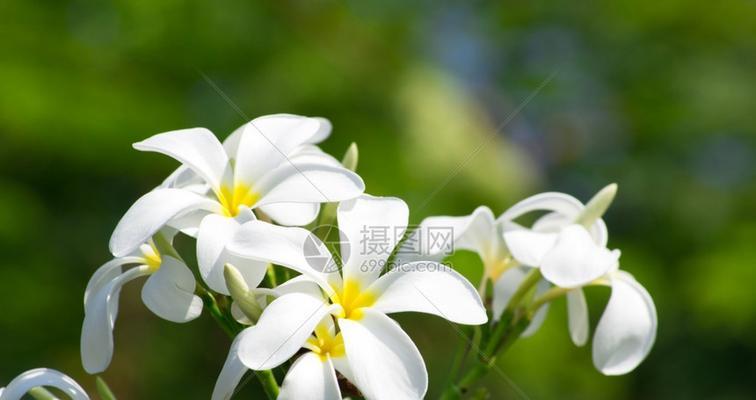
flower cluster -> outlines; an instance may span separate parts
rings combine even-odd
[[[624,374],[635,368],[650,351],[656,332],[656,311],[648,292],[629,274],[619,269],[619,251],[607,249],[607,227],[601,218],[614,196],[617,186],[609,185],[585,205],[564,193],[544,193],[522,200],[496,218],[488,207],[480,207],[467,217],[428,217],[415,229],[408,229],[409,207],[400,198],[368,196],[362,179],[356,173],[357,149],[354,144],[341,162],[316,146],[330,135],[331,124],[322,118],[280,114],[259,117],[241,126],[222,143],[207,129],[195,128],[158,134],[133,145],[138,150],[162,153],[178,161],[181,165],[154,189],[137,200],[119,222],[109,242],[113,259],[95,271],[83,295],[85,315],[81,337],[81,360],[86,371],[95,375],[107,370],[114,353],[113,331],[116,323],[120,290],[127,283],[147,276],[141,290],[144,305],[160,318],[179,323],[190,321],[207,311],[234,340],[211,395],[213,399],[231,399],[249,369],[256,375],[270,399],[341,399],[347,396],[362,396],[368,399],[422,399],[427,392],[428,376],[423,358],[412,340],[389,315],[401,312],[417,312],[435,315],[457,324],[470,326],[481,339],[478,364],[469,376],[480,377],[509,342],[536,333],[552,300],[565,295],[567,300],[570,336],[577,346],[588,341],[588,310],[582,287],[594,285],[611,286],[612,294],[592,338],[594,366],[607,375]],[[75,399],[88,399],[79,385],[57,371],[40,369],[23,373],[0,394],[0,400],[16,399],[41,386],[55,386]],[[474,250],[484,263],[484,275],[477,290],[466,278],[441,262],[456,250]],[[197,266],[189,265],[173,245],[178,236],[194,238]],[[409,252],[410,244],[422,241],[421,233],[434,230],[448,232],[446,239]],[[474,379],[465,378],[450,385],[445,394],[455,399],[464,394]],[[381,227],[380,243],[366,246],[367,227]],[[517,222],[527,213],[546,211],[529,228]]]

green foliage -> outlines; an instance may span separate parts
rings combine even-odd
[[[541,332],[517,343],[499,364],[509,381],[494,373],[485,382],[494,398],[518,396],[513,384],[532,398],[747,398],[756,391],[751,375],[756,357],[753,230],[755,195],[756,26],[751,2],[607,2],[586,4],[512,1],[470,5],[454,2],[226,2],[86,2],[7,2],[2,5],[0,57],[0,278],[4,308],[0,321],[5,345],[0,346],[2,384],[30,367],[44,365],[67,372],[96,391],[80,366],[78,348],[84,287],[96,267],[108,260],[107,243],[110,232],[130,204],[176,167],[168,158],[135,152],[129,144],[157,132],[202,125],[224,137],[245,121],[201,76],[206,73],[248,117],[283,112],[326,116],[335,128],[324,148],[338,158],[352,141],[360,145],[359,169],[371,194],[400,196],[409,202],[413,224],[432,214],[462,215],[485,203],[498,214],[521,196],[544,190],[565,190],[584,201],[604,185],[616,181],[621,189],[605,216],[611,232],[609,246],[623,249],[622,266],[645,284],[657,303],[660,324],[657,342],[648,359],[632,375],[604,378],[591,367],[590,348],[575,348],[569,341],[562,302],[556,301]],[[139,301],[138,284],[123,289],[113,364],[105,375],[120,398],[207,398],[231,343],[206,315],[182,327],[156,318]],[[447,324],[415,316],[400,319],[427,360],[431,381],[430,399],[438,395],[459,337]],[[480,275],[480,262],[468,254],[452,260],[470,279]],[[589,291],[593,328],[605,303],[604,294]],[[556,77],[513,118],[516,107],[556,69]],[[260,392],[254,380],[239,395]]]

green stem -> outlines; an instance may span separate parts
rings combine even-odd
[[[230,320],[220,309],[213,295],[209,292],[202,289],[200,294],[207,309],[218,324],[227,334],[232,339],[242,330],[242,326],[235,322]],[[266,395],[269,400],[274,400],[278,397],[279,389],[275,376],[271,370],[262,370],[260,371],[253,371],[255,375],[261,384]]]
[[[278,286],[277,282],[276,273],[274,266],[272,264],[268,264],[267,269],[267,275],[269,282],[271,288],[274,288]]]
[[[499,342],[492,345],[490,340],[479,362],[458,380],[457,383],[451,385],[441,396],[441,400],[457,400],[468,394],[471,388],[476,382],[487,374],[496,364],[496,357],[508,349],[520,336],[530,323],[530,318],[523,318],[512,320],[512,324],[502,321],[508,328],[504,330],[504,334]]]
[[[233,320],[227,313],[224,313],[212,292],[201,284],[201,279],[195,272],[195,277],[199,283],[195,289],[195,293],[203,299],[204,306],[224,332],[233,340],[244,327]],[[278,397],[279,387],[272,371],[269,370],[253,371],[261,384],[266,395],[269,400],[274,400]],[[169,255],[183,261],[183,260],[176,250],[166,238],[161,234],[155,234],[153,239],[159,252]],[[270,265],[269,271],[273,271],[273,283],[275,283],[275,272]]]
[[[448,379],[451,383],[457,378],[474,343],[474,339],[469,339],[472,326],[463,326],[462,329],[465,338],[465,342],[461,344],[460,348],[457,351],[453,360]]]
[[[535,286],[542,277],[540,270],[541,269],[533,268],[526,276],[523,281],[515,292],[512,296],[509,302],[507,307],[507,311],[513,311],[517,307],[533,286]]]
[[[254,371],[254,372],[269,400],[274,400],[278,397],[279,393],[279,387],[276,380],[275,376],[271,370],[262,370],[260,371]]]
[[[529,306],[527,311],[529,315],[533,315],[543,305],[563,296],[570,291],[570,289],[558,287],[553,287],[545,292],[544,294],[534,300]]]
[[[57,398],[50,392],[42,386],[31,388],[28,392],[29,395],[36,400],[56,400]]]
[[[240,330],[238,324],[232,324],[220,308],[215,298],[211,293],[200,286],[197,286],[196,292],[203,300],[203,304],[208,311],[221,328],[233,339]]]
[[[539,269],[533,269],[528,274],[513,295],[507,307],[498,322],[493,327],[492,333],[488,338],[476,365],[472,368],[455,383],[450,385],[440,398],[444,400],[460,399],[469,392],[471,386],[490,371],[495,365],[497,356],[507,350],[529,325],[530,321],[530,315],[525,308],[520,305],[533,288],[542,277]]]
[[[533,269],[528,274],[511,298],[507,307],[503,313],[499,321],[494,327],[493,331],[487,342],[484,352],[485,356],[490,357],[494,355],[501,342],[510,328],[510,325],[514,325],[520,317],[515,311],[521,302],[535,284],[540,280],[542,276],[539,269]]]
[[[96,376],[96,387],[101,399],[104,400],[116,400],[116,398],[109,386],[101,376]]]
[[[497,345],[502,339],[510,328],[510,324],[514,319],[514,314],[512,311],[506,310],[502,315],[499,321],[495,326],[487,342],[486,341],[486,346],[483,352],[483,356],[487,357],[492,354],[493,354]]]

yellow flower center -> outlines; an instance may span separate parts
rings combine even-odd
[[[154,244],[151,239],[148,244],[144,244],[140,246],[140,250],[144,259],[146,265],[153,271],[158,270],[162,262],[161,255]]]
[[[485,273],[489,276],[491,280],[495,282],[504,272],[510,268],[515,265],[513,258],[510,256],[502,259],[495,260],[485,263]]]
[[[340,332],[334,336],[331,333],[326,325],[320,324],[315,329],[315,337],[312,336],[307,340],[308,348],[320,357],[322,361],[326,360],[327,356],[333,357],[343,357],[345,354],[345,349],[342,335]]]
[[[361,319],[363,315],[363,309],[372,306],[376,300],[376,295],[366,290],[361,290],[361,285],[359,281],[352,279],[347,279],[343,284],[342,291],[337,291],[331,299],[334,304],[342,305],[343,311],[339,317],[355,320]]]
[[[222,186],[219,193],[217,195],[219,201],[223,207],[223,212],[226,217],[235,217],[239,212],[239,207],[241,206],[250,207],[258,201],[260,197],[259,193],[255,192],[251,187],[241,184],[237,184],[232,187],[226,186]]]

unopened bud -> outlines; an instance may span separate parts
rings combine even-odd
[[[353,142],[349,147],[346,152],[342,160],[342,165],[346,168],[352,171],[356,171],[358,163],[359,155],[357,144]]]
[[[252,322],[256,322],[259,318],[262,312],[262,308],[256,300],[253,293],[249,289],[249,288],[240,272],[232,264],[225,264],[224,271],[224,276],[226,284],[232,298],[236,303],[239,308]]]
[[[576,224],[580,224],[587,228],[601,218],[611,204],[617,192],[617,183],[612,183],[602,189],[590,199],[586,206],[578,216],[575,221]]]

